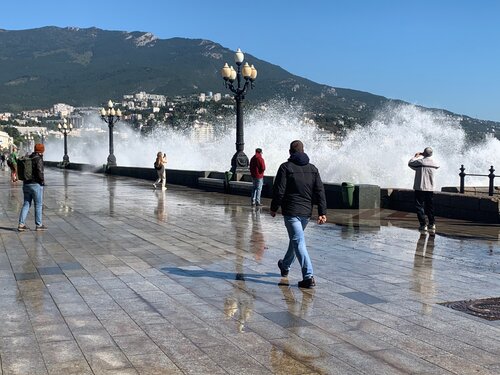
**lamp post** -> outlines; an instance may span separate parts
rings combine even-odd
[[[119,120],[122,115],[120,109],[115,110],[113,107],[113,102],[109,99],[108,105],[108,109],[102,108],[100,113],[101,115],[101,119],[108,124],[109,130],[109,155],[107,159],[107,168],[117,165],[116,161],[116,157],[114,156],[113,139],[113,128],[115,123]]]
[[[248,172],[249,166],[249,161],[244,152],[244,142],[243,119],[242,102],[249,87],[253,89],[255,80],[257,76],[257,71],[253,65],[250,66],[247,61],[243,66],[244,55],[239,48],[235,54],[235,62],[237,66],[237,71],[226,63],[220,72],[223,78],[225,87],[230,89],[234,94],[234,98],[236,102],[236,152],[233,156],[231,162],[231,171],[236,178],[235,173],[241,173]]]
[[[27,145],[26,152],[27,153],[31,152],[32,148],[32,145],[33,137],[29,132],[25,137]]]
[[[66,120],[66,118],[64,118],[62,124],[58,124],[58,130],[63,134],[64,142],[64,154],[62,164],[63,168],[69,164],[69,158],[67,150],[67,136],[72,130],[73,129],[73,125]]]
[[[45,142],[45,134],[43,130],[42,131],[38,131],[37,134],[42,144],[46,143]]]

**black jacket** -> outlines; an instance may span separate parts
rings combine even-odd
[[[310,217],[313,209],[313,204],[318,204],[318,215],[326,215],[326,201],[324,189],[318,170],[314,165],[309,163],[309,157],[304,153],[297,152],[291,155],[287,162],[281,164],[274,181],[273,188],[273,196],[271,204],[271,211],[276,212],[281,205],[282,214],[288,216],[303,216]]]
[[[33,178],[30,180],[24,181],[24,184],[30,184],[37,183],[43,186],[44,184],[44,172],[43,155],[38,153],[33,152],[29,157],[32,159],[32,168]]]

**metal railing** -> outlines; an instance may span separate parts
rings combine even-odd
[[[461,172],[459,173],[460,179],[460,193],[464,194],[465,188],[465,177],[467,176],[471,176],[488,177],[489,179],[489,185],[488,194],[489,196],[493,196],[494,188],[494,178],[500,176],[495,176],[494,171],[495,173],[495,170],[493,166],[490,167],[489,172],[491,172],[487,175],[481,174],[475,174],[465,173],[465,169],[463,164],[462,163],[460,170]]]

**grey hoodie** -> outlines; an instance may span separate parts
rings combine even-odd
[[[408,162],[408,166],[412,169],[416,171],[415,176],[413,189],[423,191],[434,191],[434,177],[435,171],[440,167],[431,157],[415,156]]]

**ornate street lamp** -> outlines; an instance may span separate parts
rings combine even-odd
[[[242,102],[249,87],[253,89],[255,80],[257,76],[257,71],[253,65],[250,66],[247,61],[243,66],[244,55],[239,48],[235,54],[235,62],[237,66],[237,71],[226,63],[222,69],[221,74],[224,80],[225,87],[230,89],[234,93],[234,97],[236,102],[236,152],[232,158],[231,163],[231,171],[236,178],[236,173],[243,173],[248,172],[249,166],[249,161],[244,152],[244,143],[243,120]]]
[[[69,158],[67,150],[67,135],[72,131],[73,127],[74,126],[65,119],[67,118],[63,118],[63,123],[58,124],[58,130],[63,134],[64,142],[64,153],[63,160],[61,164],[62,167],[66,167],[69,163]]]
[[[33,137],[31,133],[27,133],[29,134],[25,134],[24,137],[26,141],[27,145],[26,150],[25,152],[28,153],[32,152],[32,142],[34,138]]]
[[[115,110],[113,107],[113,102],[109,99],[108,105],[108,109],[102,108],[100,113],[101,115],[101,119],[108,124],[109,130],[109,155],[107,159],[107,168],[117,165],[116,161],[116,157],[114,156],[113,139],[113,128],[115,123],[119,120],[122,115],[120,109]]]

